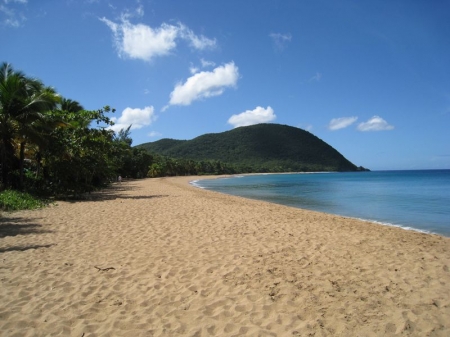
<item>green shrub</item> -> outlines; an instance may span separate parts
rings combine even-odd
[[[35,209],[40,208],[45,206],[47,204],[43,200],[36,198],[29,194],[12,190],[6,190],[0,193],[0,210],[9,211],[31,209]]]

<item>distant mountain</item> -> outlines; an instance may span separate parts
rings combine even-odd
[[[143,144],[136,146],[146,150],[150,153],[166,156],[178,159],[188,159],[198,161],[208,161],[212,160],[230,164],[238,168],[250,168],[254,172],[286,172],[309,171],[357,171],[366,169],[354,165],[335,149],[314,135],[304,130],[290,126],[275,124],[259,124],[250,126],[236,128],[230,131],[213,134],[207,134],[188,140],[162,139],[158,141]]]

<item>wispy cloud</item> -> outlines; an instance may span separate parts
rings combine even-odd
[[[201,63],[203,68],[212,67],[213,67],[217,64],[215,62],[206,60],[205,59],[201,59]]]
[[[197,73],[201,70],[199,68],[191,64],[190,68],[189,69],[189,70],[192,75]]]
[[[149,106],[142,109],[128,107],[122,111],[122,115],[118,118],[114,117],[110,119],[116,124],[108,128],[117,132],[123,129],[127,129],[131,124],[131,130],[135,129],[139,129],[150,124],[155,121],[157,117],[154,112],[154,106]]]
[[[137,6],[124,9],[121,13],[121,19],[122,21],[127,20],[129,21],[133,18],[139,18],[144,16],[144,6],[142,5],[140,0],[137,0]],[[108,5],[111,9],[115,10],[118,8],[110,3]],[[99,0],[91,0],[89,1],[99,2]]]
[[[201,67],[191,64],[191,66],[189,69],[189,70],[191,74],[195,74],[199,72],[201,68],[206,68],[213,67],[217,64],[215,62],[209,61],[202,59],[200,60],[201,64]]]
[[[316,72],[316,74],[309,79],[309,82],[319,82],[321,80],[322,76],[322,74],[318,72]]]
[[[355,122],[359,118],[354,116],[352,117],[347,117],[335,118],[330,121],[328,125],[328,129],[333,131],[345,128],[349,126]]]
[[[144,16],[144,9],[142,5],[143,4],[139,4],[139,5],[136,9],[136,14],[140,17]]]
[[[252,110],[248,110],[237,115],[233,115],[229,118],[228,123],[232,125],[234,128],[238,127],[270,122],[276,119],[276,116],[273,109],[269,106],[265,108],[259,106]]]
[[[311,131],[313,129],[313,125],[309,124],[299,124],[298,127],[299,128],[303,129],[307,131]]]
[[[363,122],[358,125],[357,129],[364,132],[367,131],[378,131],[391,130],[395,127],[391,125],[382,118],[378,116],[374,116],[366,122]]]
[[[273,33],[269,34],[269,36],[272,40],[277,51],[283,51],[286,47],[287,43],[291,41],[292,37],[291,34],[284,34],[276,33]]]
[[[186,26],[180,23],[179,22],[178,28],[179,26],[178,32],[179,36],[190,43],[190,45],[196,49],[201,50],[215,47],[216,43],[216,39],[210,39],[202,35],[197,35],[190,29]]]
[[[156,137],[160,137],[163,135],[159,132],[155,131],[152,131],[147,134],[148,136],[153,138]]]
[[[129,20],[127,15],[123,15],[119,23],[114,22],[104,17],[99,19],[110,28],[113,34],[114,43],[120,57],[128,57],[134,59],[140,59],[146,61],[151,61],[154,57],[169,55],[177,46],[177,42],[179,39],[186,41],[195,49],[201,50],[214,47],[216,44],[216,40],[197,35],[186,26],[182,24],[174,25],[164,23],[159,27],[153,28],[144,24],[132,24]]]
[[[212,71],[204,71],[196,73],[185,81],[184,83],[178,83],[170,95],[170,100],[169,105],[190,105],[193,101],[214,96],[221,95],[227,87],[234,87],[238,81],[239,75],[238,67],[232,62],[231,62],[216,68]],[[167,108],[166,106],[163,110]]]
[[[16,28],[21,26],[24,21],[26,21],[26,18],[22,11],[27,3],[27,0],[3,0],[3,3],[0,3],[0,14],[1,22],[3,25],[12,27]]]

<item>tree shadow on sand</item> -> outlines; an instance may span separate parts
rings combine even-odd
[[[51,233],[54,232],[49,230],[43,229],[42,225],[34,223],[30,223],[30,219],[23,218],[19,217],[12,217],[8,216],[6,217],[0,217],[0,239],[8,237],[12,237],[20,235],[27,235],[40,234]],[[24,251],[32,249],[49,248],[55,244],[37,245],[29,244],[31,245],[21,245],[6,247],[0,247],[0,253],[8,252],[13,251]]]
[[[68,196],[64,198],[58,198],[64,201],[73,203],[89,201],[89,202],[96,201],[105,201],[119,199],[151,199],[155,198],[168,197],[168,195],[152,195],[152,194],[136,196],[131,196],[125,193],[129,191],[136,191],[143,188],[127,183],[129,182],[125,182],[117,185],[117,183],[97,191],[90,193],[85,193],[81,195],[73,196]]]
[[[47,248],[48,248],[54,245],[55,244],[48,244],[46,245],[37,245],[19,246],[15,246],[3,248],[0,247],[0,253],[8,252],[13,251],[24,251],[32,249]]]
[[[20,218],[16,217],[6,217],[4,218],[0,218],[0,238],[3,238],[9,236],[25,235],[36,234],[50,233],[53,231],[42,229],[42,225],[31,223],[29,223],[29,219]]]
[[[157,195],[139,196],[125,196],[121,195],[123,196],[118,196],[114,199],[133,199],[137,200],[142,199],[149,199],[160,198],[167,197],[170,195]]]

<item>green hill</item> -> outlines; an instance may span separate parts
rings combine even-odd
[[[221,133],[203,135],[190,140],[162,139],[158,141],[142,144],[138,146],[153,154],[157,154],[178,159],[188,159],[198,161],[219,161],[240,168],[250,168],[254,172],[284,172],[307,171],[356,171],[364,169],[355,165],[349,161],[335,149],[314,135],[304,130],[290,126],[275,124],[258,124],[253,126],[241,127]]]

